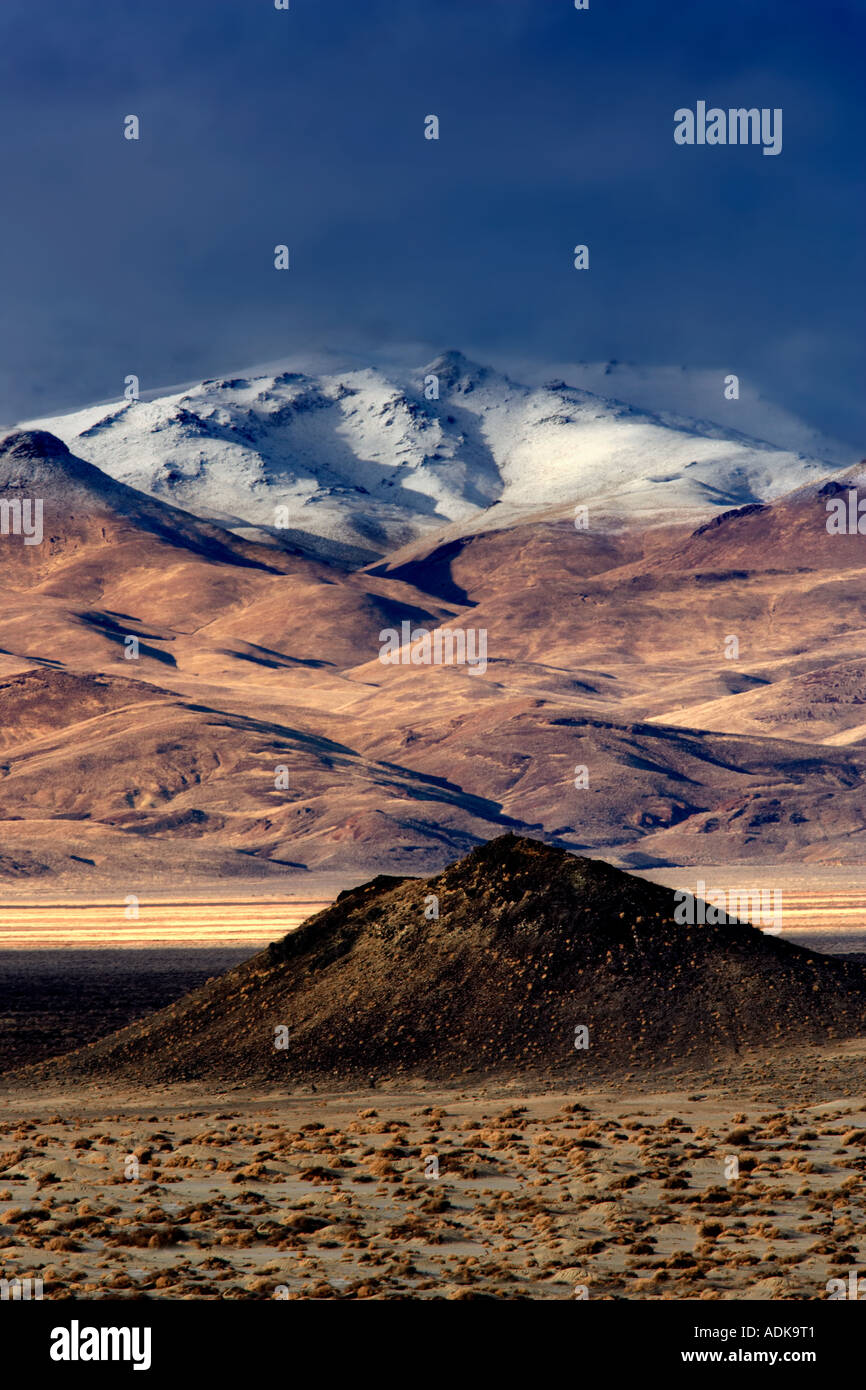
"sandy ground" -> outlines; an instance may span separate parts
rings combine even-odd
[[[426,1087],[337,1095],[175,1091],[133,1095],[92,1088],[73,1094],[7,1097],[0,1126],[0,1278],[42,1277],[44,1298],[420,1298],[823,1299],[829,1277],[844,1278],[864,1260],[866,1129],[866,1041],[778,1057],[758,1056],[702,1074],[662,1076],[583,1093],[535,1090],[519,1079],[451,1093]]]
[[[0,904],[0,951],[135,948],[247,947],[249,955],[274,941],[329,904],[333,897],[268,899],[254,897],[217,901],[208,898],[158,901],[130,893],[128,902],[120,897],[113,902],[68,901],[51,904],[43,901],[7,901]]]

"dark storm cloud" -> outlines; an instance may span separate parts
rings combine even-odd
[[[544,362],[615,357],[648,365],[673,363],[735,371],[814,424],[855,444],[862,439],[863,196],[862,15],[850,4],[744,3],[691,6],[596,0],[582,13],[568,0],[362,0],[296,0],[282,13],[269,0],[42,3],[5,0],[0,25],[0,167],[2,171],[0,419],[8,421],[121,394],[124,375],[137,373],[144,390],[306,350],[333,349],[367,358],[407,341]],[[681,148],[673,142],[673,112],[702,98],[715,105],[784,108],[784,150],[773,160],[752,147]],[[591,247],[591,271],[573,271],[571,249],[579,241]],[[423,140],[423,117],[432,112],[442,120],[439,142]],[[291,247],[292,271],[273,271],[273,246]],[[123,140],[123,116],[141,117],[141,141]]]

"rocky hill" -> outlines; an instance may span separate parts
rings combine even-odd
[[[535,841],[505,834],[428,880],[382,877],[349,892],[266,951],[154,1015],[72,1054],[19,1074],[28,1079],[82,1077],[152,1083],[197,1079],[287,1084],[385,1080],[405,1074],[455,1080],[468,1073],[495,1075],[542,1072],[569,1077],[723,1058],[746,1048],[855,1036],[866,1026],[866,969],[812,952],[726,919],[720,926],[682,925],[675,918],[675,894],[598,861],[574,856]]]

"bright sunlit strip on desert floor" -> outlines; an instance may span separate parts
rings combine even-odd
[[[127,909],[122,903],[33,906],[0,906],[0,949],[74,948],[160,945],[209,946],[213,944],[263,946],[298,926],[307,917],[327,906],[327,900],[297,900],[290,902],[157,903],[139,902],[137,919],[128,920],[123,916]]]

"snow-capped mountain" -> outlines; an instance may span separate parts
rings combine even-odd
[[[737,400],[728,399],[724,393],[725,370],[683,366],[641,365],[619,361],[600,362],[568,362],[547,368],[545,378],[554,375],[590,392],[628,402],[665,420],[667,413],[692,421],[711,421],[726,432],[733,428],[751,439],[822,460],[832,467],[846,467],[856,461],[856,453],[842,440],[829,436],[762,395],[759,386],[747,376],[739,377]],[[541,380],[541,376],[530,376],[530,381]]]
[[[560,382],[530,388],[450,351],[413,373],[373,368],[314,374],[291,372],[209,381],[170,395],[91,408],[27,425],[48,430],[113,478],[248,535],[301,540],[357,562],[368,561],[452,522],[468,528],[495,504],[497,524],[586,503],[597,521],[635,518],[676,520],[773,498],[830,471],[827,461],[780,449],[711,423],[660,415]]]

